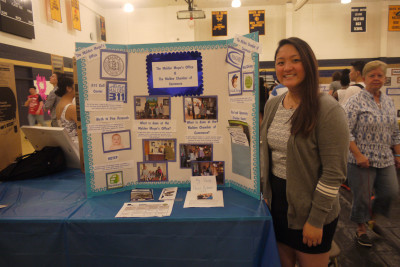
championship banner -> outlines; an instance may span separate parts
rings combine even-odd
[[[100,16],[100,32],[101,40],[105,42],[106,42],[106,34],[105,19],[103,16]]]
[[[212,36],[227,36],[227,11],[212,11]]]
[[[400,6],[398,5],[396,6],[389,6],[388,21],[388,31],[400,31]]]
[[[351,10],[351,32],[366,32],[366,7],[352,7]]]
[[[77,30],[81,31],[80,11],[79,6],[79,0],[71,0],[71,11],[73,28]]]
[[[52,53],[51,58],[52,71],[53,73],[55,72],[64,73],[64,61],[62,56],[54,55]]]
[[[265,35],[265,10],[249,10],[249,31],[250,33],[258,31],[259,35]]]
[[[60,4],[60,0],[50,0],[50,5],[51,19],[59,22],[62,23],[61,10]]]

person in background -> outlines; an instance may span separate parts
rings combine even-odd
[[[263,116],[264,111],[264,107],[269,95],[268,96],[268,92],[266,92],[266,88],[264,84],[264,79],[261,77],[259,77],[259,116],[260,124],[261,124]]]
[[[390,97],[380,91],[385,82],[387,65],[381,61],[371,61],[365,65],[362,75],[365,83],[365,89],[348,100],[345,106],[350,132],[350,155],[348,161],[348,181],[353,197],[352,209],[350,219],[357,224],[356,237],[357,242],[362,246],[371,247],[372,243],[366,232],[366,222],[374,220],[378,214],[388,217],[391,201],[397,196],[399,187],[395,167],[400,168],[400,134],[394,102]],[[372,221],[370,226],[374,231],[374,222]],[[371,201],[373,191],[375,198]]]
[[[269,99],[270,99],[276,96],[283,94],[288,91],[287,87],[286,87],[281,83],[279,81],[275,81],[275,85],[276,84],[271,91],[269,95]]]
[[[170,145],[171,144],[165,143],[164,144],[164,150],[165,160],[175,160],[175,153],[173,149]]]
[[[351,63],[350,74],[349,72],[350,81],[354,83],[348,87],[342,101],[343,101],[343,105],[347,102],[350,97],[354,95],[359,93],[360,91],[364,89],[365,86],[362,75],[364,66],[365,66],[365,62],[363,61],[355,61]]]
[[[54,127],[59,127],[58,123],[55,110],[60,100],[60,97],[55,94],[56,89],[57,91],[58,85],[58,80],[61,76],[61,73],[55,72],[50,76],[50,82],[53,86],[54,87],[52,91],[50,91],[49,95],[48,95],[44,105],[44,110],[46,113],[49,109],[50,110],[51,122],[51,126]]]
[[[289,266],[294,267],[298,261],[299,266],[327,266],[329,261],[329,252],[337,224],[340,207],[338,193],[340,187],[346,176],[346,168],[349,140],[349,134],[344,110],[332,97],[324,93],[320,93],[317,61],[311,47],[304,41],[296,37],[280,40],[275,56],[275,67],[277,77],[282,84],[288,88],[288,92],[269,100],[265,107],[264,118],[261,127],[261,171],[263,195],[271,211],[281,264],[285,267]]]
[[[341,89],[337,90],[334,94],[333,92],[333,96],[342,106],[343,102],[343,99],[346,92],[346,89],[349,87],[350,81],[349,75],[350,71],[349,69],[344,69],[341,74],[340,85],[341,83]]]
[[[57,117],[59,127],[65,128],[72,141],[78,146],[77,123],[77,117],[76,106],[73,102],[75,97],[75,91],[73,87],[74,83],[72,79],[64,75],[61,75],[58,81],[58,87],[55,94],[61,98],[56,108],[56,119]]]
[[[332,77],[332,81],[329,87],[329,94],[332,95],[338,90],[342,88],[340,82],[341,76],[341,72],[337,71],[333,73]]]
[[[40,95],[36,93],[36,87],[32,85],[29,89],[30,96],[28,94],[28,98],[24,105],[24,106],[29,107],[28,114],[28,121],[30,126],[34,126],[36,120],[40,125],[45,126],[47,126],[44,120],[43,105],[43,101]]]

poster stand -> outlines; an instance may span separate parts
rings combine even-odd
[[[218,41],[131,45],[76,43],[76,53],[84,158],[87,196],[90,197],[138,188],[190,187],[190,176],[216,176],[218,187],[231,187],[260,200],[259,148],[258,57],[258,33],[252,33],[244,36],[237,36],[233,39]]]

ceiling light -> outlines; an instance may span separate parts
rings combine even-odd
[[[351,0],[341,0],[342,5],[343,4],[346,4],[351,3]]]
[[[233,6],[231,7],[237,8],[241,6],[241,1],[239,0],[233,0],[231,5]]]
[[[134,11],[134,6],[132,4],[128,3],[126,3],[123,7],[124,12],[125,12],[129,13]]]

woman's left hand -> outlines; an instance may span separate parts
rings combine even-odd
[[[313,226],[307,222],[306,222],[303,228],[303,243],[309,246],[309,247],[316,246],[320,244],[321,244],[322,240],[323,229],[322,228],[318,228]]]

